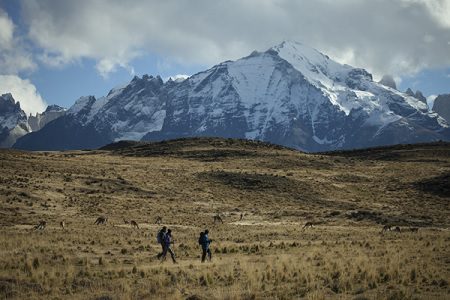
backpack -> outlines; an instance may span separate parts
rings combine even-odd
[[[203,231],[202,233],[201,231],[200,236],[198,240],[198,243],[201,245],[205,244],[204,243],[204,239],[205,235]]]
[[[164,239],[164,235],[165,235],[163,231],[161,229],[159,232],[158,230],[157,237],[157,243],[161,244],[162,243]]]

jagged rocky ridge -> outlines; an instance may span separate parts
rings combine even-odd
[[[28,118],[28,123],[30,126],[32,131],[37,131],[41,129],[46,125],[52,121],[64,115],[66,111],[66,109],[57,105],[49,105],[43,113],[36,113],[34,116],[30,114]]]
[[[49,150],[95,148],[114,141],[127,139],[156,141],[160,140],[194,136],[211,136],[256,139],[308,151],[320,151],[439,140],[448,140],[450,136],[447,122],[435,113],[428,111],[426,104],[413,97],[373,81],[371,74],[363,69],[339,64],[316,50],[294,42],[285,42],[264,52],[257,52],[236,61],[227,61],[183,80],[163,82],[162,78],[145,75],[141,78],[135,77],[127,86],[114,89],[105,97],[96,100],[93,96],[79,98],[64,116],[50,123],[41,130],[27,135],[17,141],[15,148],[38,150]]]
[[[422,93],[422,92],[418,90],[414,93],[411,89],[412,88],[408,88],[405,92],[408,96],[414,97],[422,102],[426,104],[427,102],[426,98]]]
[[[27,123],[27,117],[25,113],[21,108],[20,103],[16,103],[12,95],[8,93],[0,96],[0,148],[4,148],[12,146],[15,142],[17,138],[22,136],[26,134],[32,130]]]
[[[31,132],[40,130],[48,123],[64,115],[65,109],[55,105],[48,106],[46,110],[42,113],[38,113],[34,116],[30,114],[28,118],[26,114],[20,107],[20,103],[15,101],[11,93],[0,95],[0,148],[6,148],[10,147],[15,143],[17,139]]]

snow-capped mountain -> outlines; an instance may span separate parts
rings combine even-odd
[[[427,99],[426,98],[422,93],[420,90],[418,90],[414,93],[409,87],[405,92],[405,94],[409,96],[414,97],[422,102],[426,104],[427,103]]]
[[[38,113],[34,116],[30,114],[28,118],[28,123],[30,126],[32,131],[37,131],[41,129],[50,122],[62,116],[66,113],[66,109],[61,107],[57,105],[49,105],[46,110],[42,113]]]
[[[141,78],[135,77],[127,86],[114,89],[105,97],[97,99],[91,96],[81,98],[67,111],[66,115],[50,123],[40,131],[22,137],[14,147],[26,149],[69,149],[94,148],[115,140],[126,139],[159,140],[192,136],[214,136],[257,139],[308,151],[318,151],[353,148],[402,143],[423,142],[450,138],[448,123],[435,113],[428,112],[427,105],[413,97],[374,81],[367,71],[338,63],[316,50],[296,42],[285,42],[264,52],[254,52],[250,55],[235,61],[227,61],[183,80],[170,80],[164,83],[160,77],[145,76]]]
[[[24,111],[20,108],[20,103],[16,103],[12,95],[8,93],[0,96],[0,148],[4,148],[12,146],[18,138],[26,134],[32,130],[27,123],[27,117]]]
[[[10,93],[0,95],[0,148],[6,148],[10,147],[15,143],[17,139],[31,132],[38,131],[50,122],[60,117],[65,114],[65,109],[56,105],[51,105],[42,113],[38,113],[34,116],[30,114],[28,118],[26,114],[20,107],[20,103],[16,101]]]

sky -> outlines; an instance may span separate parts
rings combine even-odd
[[[42,112],[49,103],[69,107],[81,96],[89,95],[102,96],[115,86],[126,84],[136,75],[160,75],[163,79],[180,74],[191,75],[226,60],[234,60],[250,54],[254,50],[263,51],[286,40],[298,41],[315,48],[339,62],[367,69],[377,81],[385,74],[393,75],[400,90],[419,89],[427,96],[450,92],[450,0],[218,0],[0,0],[0,93],[11,92],[27,113]]]

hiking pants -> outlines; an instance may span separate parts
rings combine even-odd
[[[160,259],[164,254],[164,245],[165,244],[161,243],[162,250],[161,253],[158,253],[157,258]]]
[[[211,252],[208,246],[208,248],[203,248],[202,246],[202,262],[204,262],[206,258],[207,254],[210,261],[211,261],[211,256],[212,258]]]
[[[170,246],[166,246],[168,247],[164,247],[163,250],[162,256],[162,260],[165,260],[166,258],[167,252],[169,252],[174,263],[176,263],[175,255],[173,251]]]

